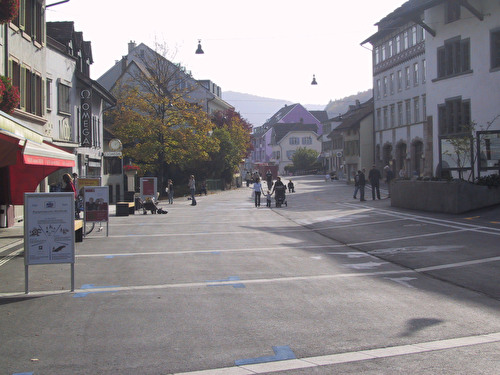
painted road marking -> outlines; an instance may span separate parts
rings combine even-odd
[[[0,260],[0,266],[1,266],[5,264],[9,261],[15,258],[24,251],[24,247],[20,249],[16,250],[1,259]],[[19,243],[21,243],[20,241]]]
[[[500,342],[500,331],[489,334],[463,337],[410,344],[390,347],[386,347],[320,356],[268,362],[267,363],[245,364],[238,366],[190,372],[176,373],[172,375],[249,375],[291,370],[350,363],[369,360],[415,354],[445,350],[449,350],[462,347],[490,344]]]
[[[500,256],[490,258],[451,264],[421,268],[413,270],[409,269],[404,269],[388,271],[383,271],[359,273],[329,274],[323,275],[295,276],[274,278],[239,280],[243,285],[283,282],[307,281],[322,280],[332,280],[337,278],[360,277],[370,277],[400,275],[420,273],[438,270],[442,269],[455,268],[484,263],[500,261]],[[121,287],[119,286],[99,287],[98,292],[123,292],[147,290],[186,288],[194,288],[206,286],[207,282],[195,282],[191,283],[164,284],[150,285],[145,285]],[[55,291],[46,291],[30,292],[29,296],[40,296],[68,294],[68,290],[57,290]],[[7,293],[0,293],[0,297],[27,297],[23,292],[9,292]],[[77,289],[74,293],[94,293],[98,291],[91,292],[87,289]],[[235,281],[223,281],[218,284],[225,285],[233,285]]]
[[[208,287],[221,286],[231,286],[234,288],[245,288],[245,285],[242,283],[230,283],[234,281],[238,281],[241,279],[237,276],[231,276],[227,278],[219,280],[213,280],[207,281],[208,285],[207,284]]]
[[[111,288],[120,287],[118,286],[96,286],[93,284],[86,284],[82,285],[81,290],[91,290],[89,291],[74,293],[73,298],[82,298],[87,296],[88,294],[93,293],[100,293],[113,292],[116,290],[108,290]]]
[[[241,366],[253,364],[265,363],[279,361],[295,359],[297,358],[289,346],[273,346],[272,348],[275,354],[274,356],[266,356],[255,358],[236,360],[235,363],[236,366]]]

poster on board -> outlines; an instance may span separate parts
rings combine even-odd
[[[74,263],[75,257],[75,240],[74,223],[75,213],[74,194],[70,192],[68,193],[25,193],[24,200],[24,229],[25,265],[63,263]]]
[[[84,194],[84,202],[85,222],[107,222],[109,217],[109,189],[106,185],[105,187],[99,186],[86,186],[83,188]]]
[[[157,197],[157,178],[155,177],[142,177],[140,180],[140,194],[142,199],[145,200],[148,198],[152,198],[156,199]]]

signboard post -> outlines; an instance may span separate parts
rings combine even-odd
[[[75,236],[74,225],[75,211],[74,198],[74,194],[70,192],[68,193],[24,193],[24,239],[25,261],[25,293],[29,294],[29,265],[50,264],[71,263],[71,291],[74,291]]]
[[[106,185],[105,187],[99,186],[86,186],[82,189],[84,189],[84,227],[87,222],[106,222],[106,236],[108,236],[109,226],[109,189]]]

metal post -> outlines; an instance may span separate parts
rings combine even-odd
[[[29,266],[27,265],[25,265],[25,294],[28,294],[29,292],[29,287],[28,283],[29,277],[28,278]]]

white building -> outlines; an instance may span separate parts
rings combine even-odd
[[[429,81],[427,87],[428,108],[428,114],[433,118],[434,150],[435,169],[442,159],[443,172],[449,167],[452,173],[457,161],[445,154],[450,148],[446,139],[464,133],[464,125],[473,122],[477,131],[484,130],[494,131],[482,143],[480,151],[482,162],[481,167],[474,165],[474,175],[490,173],[487,171],[499,171],[500,145],[500,1],[472,0],[467,2],[434,2],[434,6],[425,9],[425,20],[434,30],[436,36],[429,36],[426,40],[426,49]]]
[[[425,24],[421,22],[417,23],[402,15],[411,9],[415,19],[421,19],[423,12],[417,8],[409,7],[411,0],[381,20],[377,23],[378,31],[361,44],[371,43],[373,47],[373,68],[375,155],[375,162],[379,168],[389,164],[395,173],[403,169],[408,177],[414,173],[430,175],[432,163],[432,137],[430,133],[431,126],[427,123],[427,99],[426,95],[427,73],[427,67],[425,43],[426,39]]]

